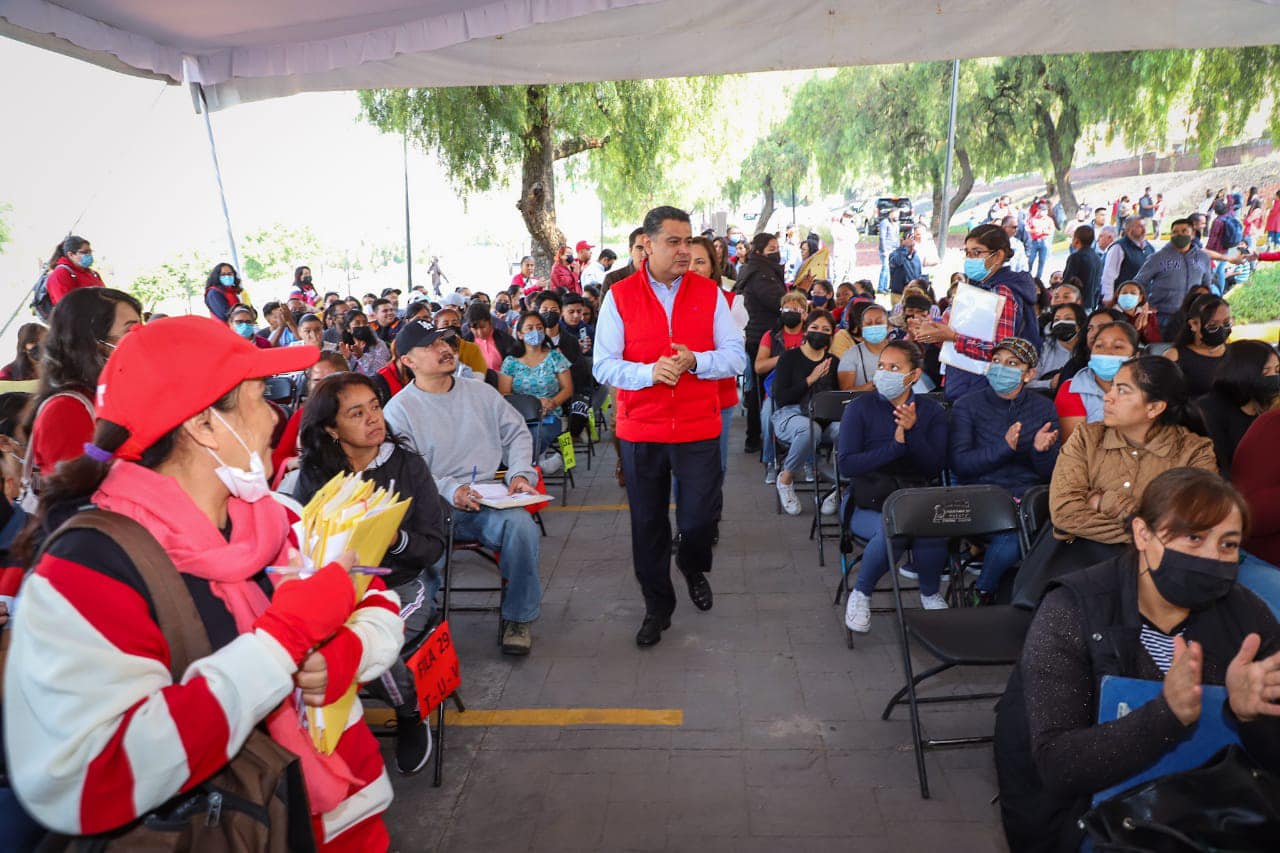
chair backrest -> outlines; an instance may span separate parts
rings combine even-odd
[[[884,502],[882,514],[885,536],[890,537],[935,537],[942,538],[985,535],[1018,530],[1018,514],[1012,498],[1003,488],[991,485],[972,485],[968,486],[915,488],[896,490]]]
[[[1163,355],[1174,347],[1172,342],[1155,342],[1147,345],[1145,351],[1145,355],[1156,356]]]
[[[941,388],[922,395],[918,395],[937,403],[947,412],[951,409],[952,401],[946,398],[945,393]]]
[[[1024,552],[1028,552],[1040,531],[1049,521],[1049,485],[1037,485],[1026,489],[1018,508],[1018,513]]]
[[[822,420],[835,421],[841,421],[845,406],[855,398],[866,392],[858,391],[823,391],[813,396],[810,405],[810,413],[813,418]]]
[[[543,418],[541,403],[539,399],[530,395],[522,394],[510,394],[505,396],[506,401],[515,408],[522,418],[528,422],[539,421]]]
[[[292,402],[295,391],[294,379],[288,375],[275,375],[266,378],[264,395],[266,399],[276,402],[287,403]]]

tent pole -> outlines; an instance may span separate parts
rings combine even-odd
[[[946,239],[948,234],[950,216],[949,201],[952,173],[952,164],[955,141],[958,89],[959,60],[955,58],[952,65],[952,81],[947,146],[939,230],[937,237],[937,245],[940,259],[946,255]]]
[[[240,264],[229,213],[229,209],[225,193],[216,146],[210,120],[210,113],[203,87],[196,83],[191,83],[193,89],[197,95],[203,116],[209,142],[212,160],[224,218],[231,255],[235,269],[242,272]]]
[[[405,211],[405,235],[407,278],[407,288],[411,291],[413,287],[412,254],[409,185],[407,139],[407,131],[402,134],[404,155]]]

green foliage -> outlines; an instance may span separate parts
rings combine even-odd
[[[1262,263],[1249,281],[1230,290],[1225,297],[1230,304],[1233,320],[1236,324],[1274,322],[1280,319],[1280,265]]]
[[[0,253],[3,253],[5,245],[12,240],[12,230],[8,220],[7,214],[11,212],[12,208],[9,204],[0,203]]]
[[[202,296],[206,278],[215,261],[197,252],[172,258],[146,274],[136,277],[127,288],[143,305],[145,310],[154,310],[156,306],[165,300],[184,297],[191,300]]]
[[[321,254],[321,247],[319,241],[309,227],[296,228],[277,223],[242,238],[239,246],[242,268],[241,273],[243,278],[257,282],[278,279],[292,280],[293,269],[298,265],[316,263]]]
[[[779,193],[789,193],[792,187],[801,187],[806,180],[811,167],[811,155],[790,123],[785,122],[771,130],[767,136],[759,139],[742,164],[736,176],[725,183],[724,192],[735,207],[739,205],[744,194],[768,188]]]
[[[437,153],[452,183],[465,195],[500,187],[527,158],[540,156],[537,130],[547,121],[556,161],[586,152],[585,163],[575,161],[568,174],[594,183],[611,217],[631,219],[664,192],[668,171],[686,153],[682,144],[713,145],[715,140],[694,134],[695,117],[710,111],[721,77],[626,81],[538,86],[460,87],[363,91],[360,96],[364,118],[385,132],[406,133],[414,144]]]

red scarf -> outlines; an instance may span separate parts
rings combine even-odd
[[[118,460],[93,497],[93,503],[102,509],[123,514],[139,523],[158,541],[180,572],[210,581],[211,592],[225,604],[241,633],[247,633],[270,602],[260,586],[251,579],[266,566],[287,563],[290,544],[290,517],[284,506],[270,498],[251,503],[231,497],[227,503],[232,535],[229,542],[174,479],[134,463]],[[313,814],[324,814],[342,802],[351,786],[361,785],[339,756],[319,753],[303,730],[292,695],[267,716],[268,731],[277,743],[299,756]]]

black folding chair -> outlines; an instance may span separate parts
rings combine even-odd
[[[889,701],[881,717],[886,720],[905,695],[909,704],[913,742],[922,797],[929,798],[924,749],[991,742],[991,735],[930,740],[922,736],[919,714],[919,704],[996,699],[1002,694],[989,692],[944,696],[917,697],[916,688],[922,681],[956,666],[1012,665],[1017,660],[1032,613],[1012,607],[953,608],[945,610],[904,610],[898,574],[891,569],[895,608],[898,618],[906,684]],[[891,566],[894,562],[894,545],[905,539],[977,537],[1020,530],[1017,510],[1008,492],[996,486],[976,485],[972,486],[907,489],[894,492],[884,503],[882,518],[886,551]],[[913,670],[909,640],[914,639],[942,663],[917,675]],[[953,581],[958,568],[952,565]]]
[[[841,522],[839,507],[833,520],[824,521],[820,508],[825,497],[835,491],[838,503],[843,489],[843,484],[834,458],[836,449],[830,444],[820,446],[820,442],[814,442],[810,463],[815,473],[814,488],[815,513],[810,532],[810,539],[817,539],[819,566],[825,566],[825,538],[839,537],[844,526]],[[865,392],[849,391],[825,391],[812,396],[808,409],[810,436],[818,433],[818,420],[838,423],[842,418],[845,406],[853,399]],[[830,464],[829,469],[818,464],[824,451]]]
[[[301,383],[295,376],[288,374],[281,374],[268,377],[264,380],[265,384],[264,397],[269,400],[287,408],[291,408],[297,406],[301,388]]]
[[[1039,533],[1050,520],[1049,505],[1049,485],[1038,485],[1026,489],[1018,506],[1020,540],[1023,554],[1029,553],[1032,545]]]
[[[504,397],[517,411],[525,421],[527,426],[535,427],[537,434],[536,444],[540,444],[544,427],[541,400],[530,395],[518,394],[509,394]],[[565,466],[560,474],[548,475],[543,472],[543,482],[549,488],[558,484],[562,489],[562,505],[567,505],[568,488],[576,486],[571,468]],[[539,465],[536,456],[531,461],[534,466]]]

